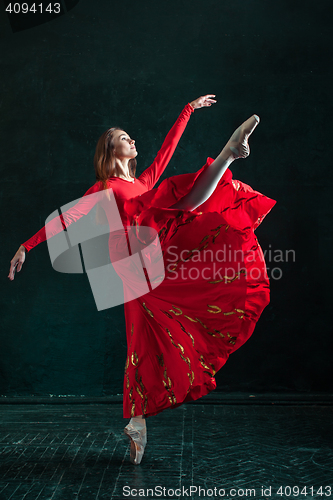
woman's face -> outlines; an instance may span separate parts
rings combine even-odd
[[[135,142],[125,131],[121,130],[116,130],[113,135],[113,151],[116,158],[123,159],[127,158],[131,159],[136,157],[138,153],[135,147]]]

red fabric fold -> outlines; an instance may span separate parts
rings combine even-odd
[[[191,214],[214,212],[222,214],[229,224],[241,230],[251,229],[255,230],[277,202],[253,189],[248,185],[238,180],[233,179],[231,170],[227,169],[211,197],[194,211],[186,213]],[[134,219],[136,224],[143,225],[149,225],[149,221],[156,230],[159,226],[158,220],[162,221],[166,218],[172,219],[178,216],[179,210],[169,208],[189,192],[198,177],[214,160],[208,157],[205,165],[195,173],[183,174],[171,177],[164,180],[159,187],[126,201],[124,207],[127,213]],[[153,209],[162,209],[162,211],[155,210]]]

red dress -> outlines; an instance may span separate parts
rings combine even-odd
[[[120,237],[129,228],[147,226],[157,230],[164,260],[165,278],[159,285],[147,293],[124,304],[126,324],[127,350],[124,381],[123,414],[125,418],[141,415],[152,416],[167,408],[174,408],[187,401],[196,400],[216,388],[214,375],[226,362],[230,354],[243,345],[251,335],[262,312],[269,302],[269,285],[263,253],[254,232],[263,219],[276,202],[241,182],[233,179],[230,169],[226,171],[211,197],[193,212],[169,208],[187,193],[200,173],[214,161],[211,157],[197,173],[177,175],[164,180],[158,188],[152,189],[166,167],[194,109],[188,103],[167,136],[153,163],[133,183],[117,177],[108,179],[108,187],[112,188],[124,229],[110,233],[109,246],[111,262],[121,259],[129,237]],[[42,241],[53,236],[90,211],[94,203],[86,196],[103,190],[102,184],[98,182],[89,189],[75,206],[50,222],[23,244],[28,251]],[[137,248],[144,248],[147,243],[137,231]],[[109,226],[114,228],[112,214],[106,210]]]

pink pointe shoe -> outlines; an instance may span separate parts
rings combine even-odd
[[[125,428],[124,432],[130,440],[131,447],[130,450],[130,459],[131,463],[135,465],[139,465],[142,459],[147,441],[147,429],[145,428],[141,430],[136,429],[134,426],[129,423]]]
[[[250,155],[250,150],[248,142],[248,139],[260,121],[260,117],[256,115],[252,115],[249,119],[244,122],[240,127],[238,127],[229,140],[224,149],[230,148],[229,149],[232,153],[234,159],[241,158],[245,158]]]

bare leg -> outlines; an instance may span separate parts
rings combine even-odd
[[[246,158],[249,154],[248,138],[259,123],[259,116],[253,115],[237,129],[219,155],[209,167],[198,176],[190,192],[169,208],[186,210],[191,211],[195,209],[207,200],[214,191],[218,183],[228,167],[236,158]]]
[[[191,211],[195,209],[207,200],[211,196],[224,173],[234,159],[232,152],[229,156],[226,151],[222,150],[220,154],[209,167],[198,176],[190,192],[188,193],[175,204],[168,208],[177,209],[181,209]]]

